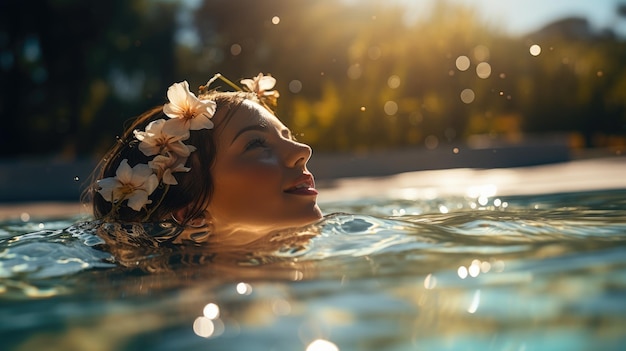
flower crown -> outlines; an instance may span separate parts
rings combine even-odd
[[[146,164],[140,163],[132,167],[128,163],[128,159],[123,159],[117,168],[115,176],[97,180],[97,191],[107,201],[118,207],[126,200],[128,207],[138,212],[153,202],[148,198],[161,183],[166,187],[160,200],[162,200],[170,186],[179,184],[173,174],[179,172],[189,172],[190,168],[185,165],[190,154],[195,151],[196,147],[184,143],[190,136],[190,130],[214,129],[213,118],[217,107],[215,101],[199,98],[189,90],[189,85],[187,81],[172,84],[168,89],[167,94],[169,102],[163,106],[163,113],[169,118],[156,120],[149,123],[143,131],[133,130],[134,137],[139,141],[138,149],[145,155],[154,157]],[[256,77],[239,81],[246,91],[253,92],[266,107],[275,107],[279,96],[277,90],[272,90],[277,80],[270,75],[265,76],[260,72]],[[243,90],[219,73],[199,88],[201,93],[208,93],[208,87],[219,78],[238,91]]]

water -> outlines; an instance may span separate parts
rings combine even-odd
[[[135,258],[139,268],[147,262],[162,262],[153,273],[118,265],[110,254],[99,249],[103,243],[83,217],[71,216],[28,222],[17,220],[0,222],[0,336],[4,350],[426,350],[620,350],[626,341],[626,188],[536,195],[488,197],[447,196],[409,200],[389,197],[329,202],[321,204],[328,216],[318,224],[300,231],[302,237],[316,231],[321,232],[305,245],[294,244],[271,254],[260,253],[237,260],[218,261],[173,251],[145,253]]]

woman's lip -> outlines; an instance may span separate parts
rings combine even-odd
[[[298,195],[317,195],[318,191],[315,188],[315,184],[313,176],[311,174],[305,173],[296,180],[293,185],[283,191],[286,193]]]
[[[302,195],[313,196],[318,194],[318,192],[315,188],[311,187],[303,187],[301,188],[293,188],[285,191],[286,193],[296,195]]]

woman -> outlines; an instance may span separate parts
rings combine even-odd
[[[137,232],[137,222],[154,229],[144,231],[160,245],[164,243],[208,243],[213,246],[230,247],[244,246],[287,228],[302,226],[316,221],[323,216],[316,202],[317,194],[313,177],[306,167],[311,154],[310,146],[295,141],[290,131],[272,112],[278,93],[272,89],[275,83],[274,78],[260,74],[255,78],[242,80],[245,92],[219,74],[202,87],[197,97],[190,92],[187,82],[173,84],[167,91],[169,102],[144,113],[127,129],[122,139],[102,160],[97,180],[91,190],[94,215],[105,223],[116,223],[117,229],[125,228],[132,238]],[[237,88],[238,92],[220,92],[208,88],[218,78]]]

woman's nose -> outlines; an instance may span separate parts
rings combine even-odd
[[[305,166],[312,154],[312,150],[309,145],[290,140],[289,154],[288,158],[287,163],[290,167],[300,167]]]

